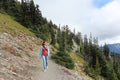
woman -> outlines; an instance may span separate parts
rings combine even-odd
[[[42,58],[43,62],[44,72],[46,72],[46,70],[48,67],[48,57],[50,53],[50,49],[48,45],[46,44],[48,43],[44,41],[42,44],[42,46],[40,48],[40,57]]]

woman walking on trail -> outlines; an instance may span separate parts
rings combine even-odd
[[[42,44],[42,46],[40,48],[40,57],[42,58],[43,62],[44,72],[46,72],[46,70],[48,67],[48,57],[50,53],[50,49],[48,45],[46,44],[48,43],[44,41]]]

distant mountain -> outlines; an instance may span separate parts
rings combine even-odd
[[[117,44],[108,44],[108,46],[111,52],[114,52],[120,54],[120,43],[115,43]]]

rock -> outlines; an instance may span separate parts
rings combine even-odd
[[[6,79],[0,78],[0,80],[4,80]]]
[[[23,38],[21,40],[17,37],[15,37],[7,33],[2,33],[4,34],[0,34],[0,80],[35,80],[32,77],[34,76],[32,75],[34,71],[36,66],[35,64],[37,61],[35,54],[34,48],[38,47],[33,41],[33,40],[37,40],[38,39],[31,36],[29,36],[28,40],[25,41],[24,39],[27,39],[27,36],[25,35],[21,35],[23,36],[19,38]],[[35,44],[32,46],[28,44],[32,44],[30,43]],[[31,50],[29,49],[31,46]],[[33,49],[33,53],[32,51]],[[31,57],[33,58],[30,58]]]
[[[69,75],[73,75],[72,74],[68,69],[64,69],[64,72]]]

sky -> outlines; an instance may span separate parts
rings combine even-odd
[[[53,22],[54,23],[58,25],[61,24],[61,26],[64,25],[69,25],[69,27],[72,31],[75,27],[76,32],[80,31],[83,35],[86,34],[88,35],[88,37],[91,32],[94,37],[98,37],[100,45],[105,43],[109,44],[116,43],[120,43],[120,0],[34,0],[36,4],[38,4],[40,6],[40,10],[41,10],[43,16],[47,18],[48,20],[52,20]]]

